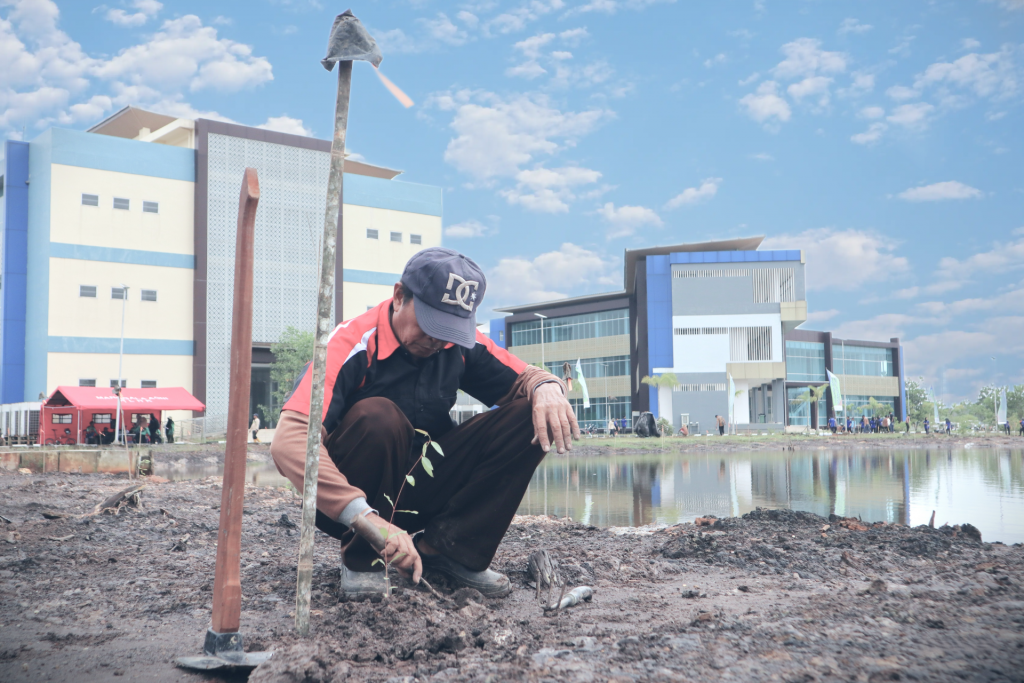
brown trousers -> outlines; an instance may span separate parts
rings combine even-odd
[[[530,445],[534,434],[531,405],[525,397],[477,416],[436,439],[444,453],[443,457],[430,447],[426,453],[433,466],[433,478],[419,465],[411,472],[416,485],[407,484],[405,477],[420,454],[424,440],[399,408],[388,399],[376,397],[358,401],[324,443],[331,459],[350,484],[365,492],[368,503],[386,519],[392,516],[391,499],[399,510],[416,511],[395,513],[393,523],[409,532],[423,529],[425,541],[446,556],[477,572],[488,567],[544,454],[539,445]],[[346,552],[346,564],[353,569],[367,569],[377,554],[360,537]],[[352,536],[346,526],[317,511],[317,525],[323,532],[346,541]]]

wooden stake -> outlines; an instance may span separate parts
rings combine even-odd
[[[334,301],[336,252],[341,249],[338,238],[341,209],[343,202],[343,179],[344,157],[352,68],[352,61],[339,61],[334,135],[332,145],[322,246],[316,332],[311,377],[311,392],[308,425],[296,591],[295,628],[301,636],[309,635],[311,581],[313,569],[314,530],[326,367],[327,344],[331,332],[330,319]],[[343,279],[343,273],[337,273],[338,282]],[[339,297],[342,290],[338,287]]]
[[[260,194],[257,171],[246,167],[241,188],[237,223],[229,401],[225,459],[213,596],[212,630],[218,633],[233,633],[239,630],[241,599],[240,576],[240,545],[245,479],[252,356],[253,279],[254,261],[254,224]]]

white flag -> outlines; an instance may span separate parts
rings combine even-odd
[[[997,420],[1000,425],[1008,422],[1007,411],[1007,397],[1006,388],[1004,387],[1001,392]]]
[[[590,407],[589,393],[583,372],[580,359],[578,358],[576,366],[577,378],[580,385],[583,396],[583,406],[585,409]]]

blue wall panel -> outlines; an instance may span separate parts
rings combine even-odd
[[[391,286],[400,281],[402,275],[398,274],[351,269],[344,269],[343,280],[345,282]]]
[[[6,141],[4,152],[4,162],[0,172],[4,177],[4,197],[0,199],[3,261],[0,271],[3,279],[0,288],[0,380],[0,403],[20,402],[24,394],[25,351],[26,274],[28,215],[29,144],[24,142]]]
[[[195,150],[110,136],[56,128],[52,128],[38,138],[49,136],[52,152],[52,163],[133,174],[194,182],[195,176]]]
[[[647,263],[647,310],[648,332],[648,351],[649,365],[644,374],[653,375],[653,367],[673,367],[672,325],[671,260],[671,255],[650,255],[646,257]],[[658,393],[656,388],[648,387],[651,411],[654,415],[658,415]]]
[[[193,269],[195,259],[193,255],[184,254],[82,245],[54,242],[50,242],[49,255],[55,258],[60,258],[106,262]]]
[[[799,261],[801,252],[797,250],[766,250],[764,251],[720,251],[698,252],[677,252],[669,255],[671,264],[712,263],[754,262],[765,261]]]
[[[499,348],[507,349],[507,343],[505,334],[506,328],[505,318],[499,318],[490,320],[489,337]]]
[[[344,174],[344,193],[343,200],[345,204],[366,206],[438,216],[442,216],[443,200],[443,190],[439,187],[351,174]]]
[[[89,353],[118,354],[120,349],[120,338],[71,337],[49,336],[47,348],[50,353]],[[124,343],[124,354],[141,355],[183,355],[190,356],[194,354],[194,342],[189,340],[134,339],[125,338]]]
[[[34,401],[47,389],[47,351],[49,287],[49,261],[52,139],[55,129],[50,129],[29,143],[29,172],[27,238],[25,361],[24,385],[22,401]]]

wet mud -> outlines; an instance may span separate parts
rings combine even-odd
[[[435,580],[441,599],[397,579],[398,592],[388,600],[350,602],[338,595],[339,544],[318,533],[314,574],[312,638],[298,639],[292,630],[299,501],[290,490],[248,486],[242,542],[242,628],[248,650],[273,650],[276,656],[249,676],[254,683],[351,681],[890,681],[1024,681],[1024,547],[986,543],[971,525],[911,528],[783,510],[756,510],[741,518],[709,519],[662,529],[599,529],[548,517],[519,517],[509,529],[493,566],[511,577],[515,590],[507,599],[493,601]],[[1,475],[0,483],[0,681],[196,681],[245,679],[190,673],[173,665],[176,656],[199,654],[209,620],[221,488],[216,478],[176,482],[148,479],[136,505],[126,502],[117,513],[92,514],[97,504],[130,485],[126,479],[108,475]],[[527,573],[528,555],[547,548],[570,586],[593,586],[594,600],[555,614],[543,612]]]

